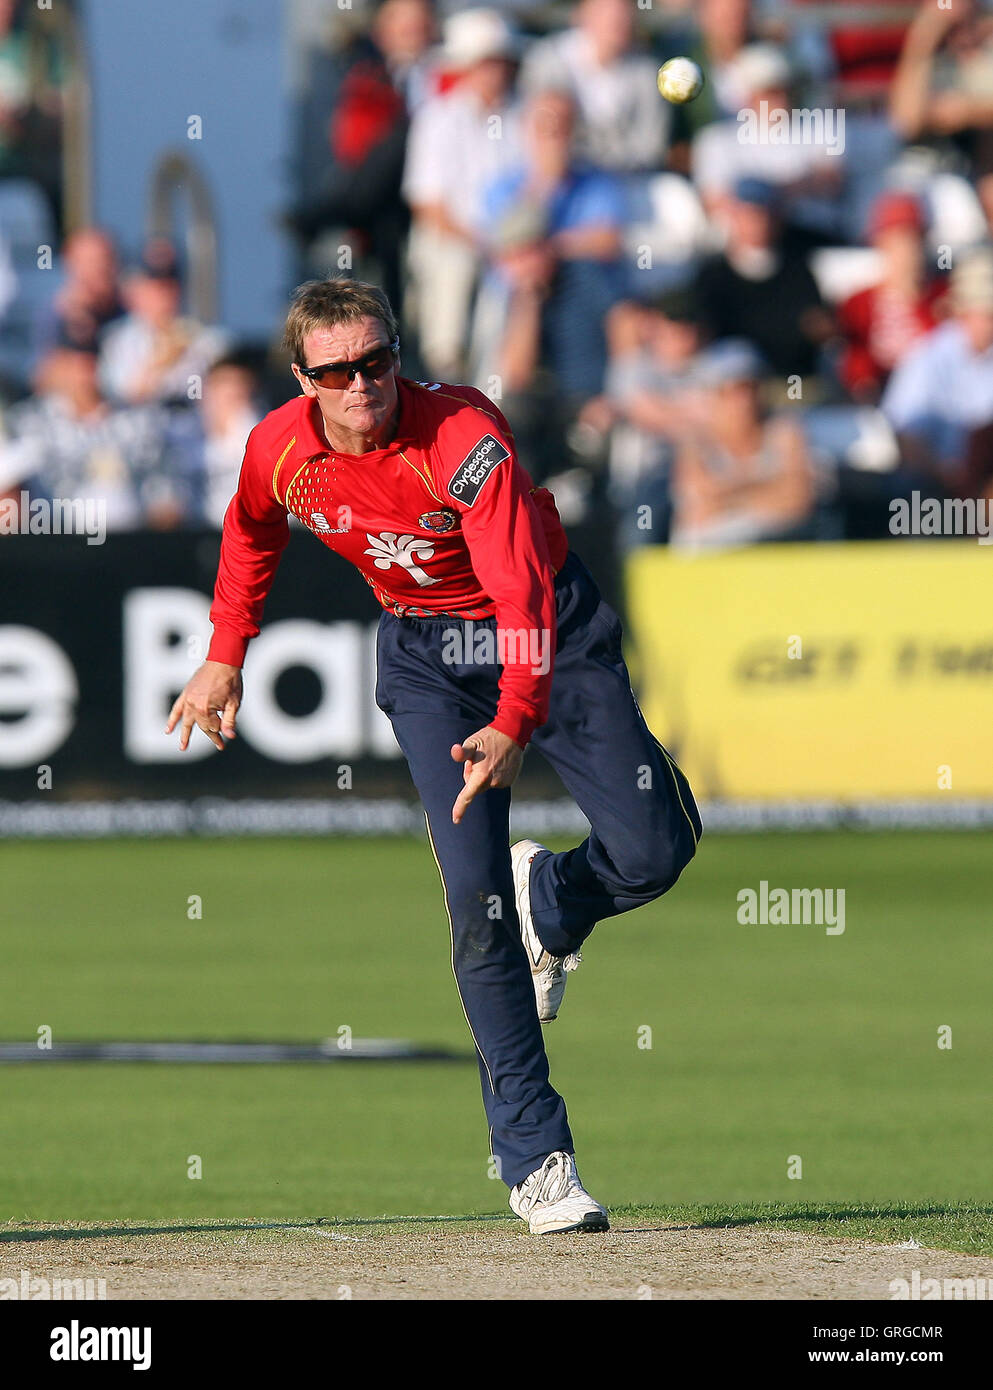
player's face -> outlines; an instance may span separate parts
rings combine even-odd
[[[374,441],[392,421],[397,405],[396,379],[398,368],[396,362],[381,378],[374,379],[359,372],[343,387],[326,387],[296,372],[304,393],[316,399],[330,431]],[[366,317],[356,321],[313,330],[304,339],[304,366],[314,366],[330,363],[353,362],[388,345],[390,340],[384,324],[376,318]]]

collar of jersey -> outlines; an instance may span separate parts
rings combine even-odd
[[[401,378],[397,382],[400,405],[400,424],[394,439],[381,449],[358,455],[340,453],[332,449],[325,436],[321,424],[321,415],[316,400],[303,395],[299,398],[301,405],[293,457],[301,464],[317,457],[334,455],[366,462],[372,462],[416,443],[412,429],[413,405],[410,389],[406,381]]]

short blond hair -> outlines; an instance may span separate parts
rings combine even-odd
[[[285,325],[283,343],[295,364],[304,365],[304,339],[313,331],[368,317],[376,318],[385,326],[390,343],[398,337],[398,324],[386,294],[373,284],[342,277],[306,281],[294,291]]]

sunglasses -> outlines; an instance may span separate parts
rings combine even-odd
[[[394,364],[399,346],[399,338],[386,345],[378,348],[355,361],[333,362],[310,367],[297,364],[299,371],[313,381],[328,388],[343,389],[359,374],[372,380],[379,380],[389,372]]]

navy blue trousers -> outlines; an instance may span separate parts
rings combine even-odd
[[[564,1103],[551,1084],[527,957],[520,939],[509,850],[510,789],[493,789],[478,795],[457,827],[450,812],[463,783],[462,766],[451,759],[450,750],[495,717],[500,665],[451,658],[477,654],[479,638],[467,652],[452,648],[451,633],[469,626],[453,618],[401,619],[384,612],[379,627],[377,702],[390,718],[425,810],[429,837],[440,873],[451,931],[453,972],[477,1054],[493,1153],[505,1184],[513,1188],[555,1151],[575,1152]],[[549,718],[531,741],[549,761],[590,822],[591,835],[574,850],[540,855],[532,866],[531,893],[536,928],[545,948],[560,956],[576,950],[598,922],[654,900],[670,888],[693,855],[703,828],[689,785],[669,754],[650,732],[633,695],[621,648],[621,624],[582,562],[571,552],[556,579],[557,633]],[[497,627],[492,619],[472,623],[473,632]]]

